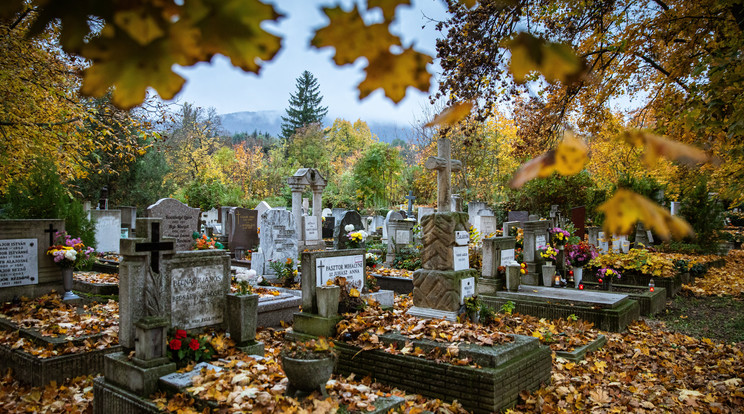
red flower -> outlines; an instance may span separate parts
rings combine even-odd
[[[175,338],[177,339],[181,339],[186,338],[187,334],[187,333],[185,330],[179,329],[177,331],[176,329]]]
[[[182,345],[181,341],[178,339],[174,339],[170,341],[169,346],[170,349],[175,351],[180,350],[180,349]]]
[[[195,339],[192,338],[192,339],[189,344],[190,349],[194,351],[198,350],[200,346],[199,342]]]

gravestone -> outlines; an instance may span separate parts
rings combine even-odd
[[[372,217],[372,221],[370,225],[371,229],[371,233],[376,233],[374,234],[382,235],[383,231],[383,227],[385,224],[385,218],[379,215],[377,215]]]
[[[108,252],[119,253],[119,242],[121,238],[121,210],[90,210],[91,218],[95,220],[95,228],[96,250],[99,252]]]
[[[483,248],[481,278],[478,285],[478,294],[493,294],[503,289],[506,281],[504,275],[499,275],[497,270],[499,266],[507,266],[515,262],[515,253],[516,237],[495,237],[483,239]]]
[[[590,226],[586,228],[587,238],[587,242],[592,245],[598,248],[599,244],[598,240],[600,231],[600,227],[596,226]]]
[[[600,254],[605,254],[609,252],[610,250],[610,246],[609,244],[610,240],[606,238],[605,233],[606,232],[598,232],[598,237],[597,239],[598,243],[597,247]]]
[[[458,194],[452,194],[451,197],[451,202],[450,206],[452,211],[458,212],[462,212],[463,211],[462,202],[462,197]]]
[[[37,297],[48,293],[52,290],[64,293],[62,272],[60,267],[53,261],[52,256],[46,254],[47,249],[54,243],[55,233],[64,231],[64,220],[44,219],[42,220],[0,220],[0,301],[9,301],[16,297]]]
[[[275,274],[268,264],[270,260],[283,262],[290,258],[295,261],[298,257],[298,238],[296,234],[296,229],[292,212],[285,210],[276,208],[272,208],[262,214],[262,220],[264,227],[260,233],[260,239],[261,255],[254,254],[254,261],[259,262],[258,258],[262,262],[260,265],[263,269],[257,270],[260,274],[271,275]]]
[[[263,213],[268,210],[272,208],[266,201],[262,201],[256,206],[255,210],[257,211],[258,224],[258,228],[261,229],[262,224],[262,220],[261,218]]]
[[[423,248],[421,256],[422,268],[413,272],[413,306],[407,312],[414,316],[425,318],[444,318],[451,321],[456,320],[457,314],[464,300],[464,286],[472,286],[472,292],[477,291],[477,272],[469,268],[467,248],[468,214],[458,212],[448,212],[450,195],[451,171],[461,168],[461,162],[450,159],[450,141],[441,137],[437,142],[438,148],[438,157],[430,157],[424,166],[437,171],[438,193],[438,205],[440,212],[423,217],[421,221]]]
[[[225,237],[229,234],[228,221],[229,213],[234,207],[223,206],[218,208],[218,221],[219,227],[214,227],[219,230],[219,235]],[[224,240],[226,241],[226,237]]]
[[[349,210],[343,216],[338,226],[335,227],[334,232],[334,249],[348,249],[349,243],[350,241],[347,236],[349,232],[345,229],[347,225],[354,225],[354,231],[362,230],[363,226],[361,216],[357,211]]]
[[[680,202],[679,202],[674,201],[670,202],[670,211],[671,215],[677,215],[679,211],[681,204]]]
[[[476,201],[472,201],[468,203],[468,211],[469,223],[476,228],[476,230],[480,231],[479,213],[483,210],[487,208],[487,204],[484,202]]]
[[[571,209],[571,220],[576,230],[574,235],[578,237],[583,240],[586,233],[585,229],[586,215],[586,206],[580,206]]]
[[[230,290],[230,263],[229,254],[222,250],[175,251],[175,239],[162,236],[162,219],[152,218],[139,218],[137,224],[136,238],[122,239],[122,260],[119,267],[119,343],[128,350],[135,347],[136,330],[135,323],[149,314],[162,315],[168,322],[168,326],[187,330],[211,327],[225,327],[225,296]]]
[[[422,217],[426,216],[427,215],[435,213],[435,209],[430,207],[419,207],[418,210],[418,215],[417,219],[420,224]]]
[[[400,248],[404,247],[414,242],[413,237],[413,228],[416,223],[415,219],[405,219],[399,220],[393,219],[388,222],[388,233],[390,238],[387,244],[387,251],[385,265],[388,266],[392,265],[395,255],[395,251]]]
[[[495,236],[498,230],[498,218],[492,215],[479,216],[480,226],[481,227],[480,232],[482,237],[485,238],[491,235]]]
[[[320,244],[322,244],[321,248],[325,246],[322,242],[321,232],[321,228],[319,224],[321,217],[313,216],[303,216],[303,230],[304,234],[303,238],[306,247],[310,246],[319,247]]]
[[[505,236],[510,236],[511,234],[511,229],[514,228],[522,228],[522,222],[516,221],[508,221],[503,223],[502,235]]]
[[[118,208],[121,212],[121,227],[128,230],[133,233],[133,232],[136,227],[136,215],[137,211],[136,207],[128,206],[119,206]]]
[[[389,224],[391,220],[403,220],[405,217],[399,211],[391,210],[387,214],[384,221],[383,229],[382,240],[386,242],[389,241]]]
[[[322,239],[330,239],[334,237],[335,223],[336,219],[332,216],[328,217],[324,216],[322,223]]]
[[[162,218],[162,237],[171,237],[175,239],[175,247],[177,251],[182,251],[191,250],[194,243],[192,233],[200,231],[198,226],[200,211],[198,208],[193,208],[175,199],[169,198],[159,199],[155,204],[149,206],[146,210],[146,217],[151,218]]]
[[[258,232],[258,211],[244,208],[236,207],[229,212],[228,216],[228,220],[230,224],[230,233],[228,233],[228,244],[230,251],[234,253],[236,258],[242,258],[246,250],[255,250],[259,243]]]
[[[523,222],[521,223],[528,221],[529,217],[529,212],[527,211],[509,211],[508,214],[508,221],[511,222]]]
[[[537,220],[535,221],[528,221],[523,223],[523,253],[524,261],[527,265],[527,271],[532,274],[539,274],[539,265],[543,261],[539,256],[538,249],[542,247],[548,246],[549,240],[549,235],[548,230],[550,226],[550,221],[546,220]],[[542,280],[541,276],[538,280]]]
[[[413,215],[413,201],[417,198],[413,195],[412,190],[409,190],[409,194],[405,197],[408,201],[407,212],[407,216],[409,217]]]

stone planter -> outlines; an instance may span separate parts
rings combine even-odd
[[[551,264],[547,264],[542,266],[542,270],[543,286],[549,287],[552,286],[556,271],[556,266]]]
[[[340,286],[317,286],[315,289],[318,308],[318,314],[322,317],[328,318],[338,315],[339,302],[340,298]]]
[[[238,295],[231,293],[226,295],[226,300],[228,320],[228,331],[232,339],[240,346],[246,344],[255,340],[256,334],[256,326],[258,315],[258,303],[259,295],[255,294],[245,295]]]
[[[508,265],[506,271],[506,286],[507,290],[514,292],[518,291],[520,283],[520,265]]]
[[[335,365],[335,358],[331,356],[321,359],[298,359],[285,356],[281,356],[281,364],[289,383],[287,390],[288,395],[294,395],[296,391],[311,392],[319,390],[323,396],[327,397],[327,393],[325,389],[325,385],[333,372]]]
[[[573,267],[574,281],[574,287],[578,287],[580,285],[583,278],[583,267]]]
[[[70,301],[74,300],[81,299],[80,297],[72,292],[73,280],[73,268],[62,268],[63,281],[63,285],[65,293],[64,292],[63,299],[65,301]]]

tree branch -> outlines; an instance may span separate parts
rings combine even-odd
[[[51,123],[44,123],[24,122],[20,122],[0,121],[0,125],[5,126],[33,126],[48,127],[57,126],[74,122],[82,120],[79,116],[75,118],[72,118],[67,120]]]
[[[680,80],[676,78],[672,77],[671,73],[647,56],[634,52],[633,55],[640,58],[657,70],[672,80],[681,87],[687,92],[689,92],[689,87]]]

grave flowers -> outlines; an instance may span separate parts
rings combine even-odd
[[[298,391],[309,392],[320,391],[322,395],[327,397],[325,386],[333,371],[336,361],[336,354],[333,342],[322,337],[304,342],[286,342],[280,354],[282,368],[289,382],[287,392],[291,397]]]
[[[349,239],[348,248],[352,249],[356,248],[360,248],[368,236],[368,234],[363,230],[354,231],[354,224],[347,224],[344,229],[348,232],[346,236]]]
[[[604,290],[611,290],[613,280],[621,280],[621,273],[614,269],[610,268],[602,268],[597,271],[597,279],[600,284]]]
[[[550,228],[549,231],[551,240],[551,244],[552,244],[559,248],[563,247],[568,241],[570,237],[570,233],[566,230],[564,230],[558,227]]]
[[[576,244],[568,244],[565,249],[566,262],[572,266],[574,285],[577,286],[580,284],[583,277],[583,267],[587,265],[590,261],[599,255],[593,245],[583,241],[581,241]]]
[[[542,266],[543,286],[552,286],[554,282],[554,277],[556,273],[556,268],[555,264],[557,259],[558,251],[550,246],[542,246],[538,249],[541,257],[546,260],[546,264]]]
[[[249,280],[256,277],[257,273],[254,269],[250,269],[247,273],[242,273],[236,276],[236,280],[238,283],[238,290],[237,295],[240,296],[248,295],[252,293],[252,287],[249,283]]]
[[[270,260],[269,265],[274,272],[285,287],[290,287],[294,281],[295,276],[298,275],[297,266],[292,258],[287,258],[285,262]]]
[[[73,268],[79,270],[89,265],[93,259],[92,255],[95,250],[91,247],[86,247],[80,238],[73,238],[65,231],[63,232],[56,232],[54,242],[47,250],[47,255],[52,255],[55,263],[62,269],[63,283],[65,292],[63,296],[64,301],[80,299],[80,297],[72,293],[73,275]]]
[[[167,355],[170,360],[176,363],[179,368],[185,367],[190,362],[198,362],[211,360],[215,353],[215,349],[210,342],[208,335],[195,336],[182,329],[173,329],[169,337],[167,349]]]
[[[200,234],[197,232],[193,232],[192,237],[195,241],[193,248],[193,250],[199,250],[220,249],[224,249],[224,246],[213,237],[209,238],[204,234]]]

